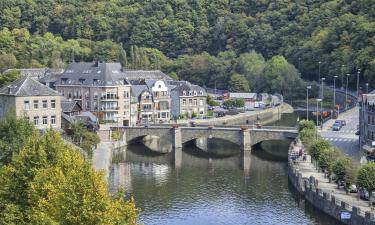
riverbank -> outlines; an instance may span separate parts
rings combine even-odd
[[[325,177],[324,174],[317,171],[311,161],[311,157],[307,155],[306,161],[299,160],[293,161],[291,155],[299,151],[303,144],[299,140],[296,144],[292,143],[288,153],[288,178],[290,182],[294,187],[306,200],[317,208],[344,224],[351,225],[375,225],[375,218],[374,211],[368,206],[368,202],[358,199],[356,194],[348,194],[342,189],[337,189],[337,183],[329,183],[328,178]]]

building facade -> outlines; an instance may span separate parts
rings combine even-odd
[[[207,94],[204,88],[197,85],[193,85],[186,81],[181,81],[177,82],[175,81],[168,84],[176,86],[171,90],[172,108],[172,116],[176,119],[181,116],[186,116],[189,118],[196,116],[202,116],[206,115],[207,111]]]
[[[375,148],[375,93],[369,93],[371,94],[366,94],[362,95],[362,98],[360,104],[359,117],[360,139],[360,145],[361,149],[369,155],[374,154]]]
[[[20,79],[15,81],[8,85],[1,88],[0,91],[0,118],[5,117],[7,113],[14,110],[17,117],[26,116],[38,129],[61,128],[61,97],[59,93],[47,87],[28,76],[25,76]]]
[[[122,68],[120,63],[103,63],[98,62],[94,63],[71,63],[65,71],[61,74],[59,78],[55,83],[56,90],[69,100],[77,101],[84,111],[89,111],[98,116],[100,120],[115,122],[118,122],[124,126],[129,126],[134,125],[136,121],[131,121],[131,87]]]

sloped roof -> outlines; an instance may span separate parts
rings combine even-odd
[[[50,88],[27,76],[25,76],[7,85],[0,88],[0,94],[2,95],[23,96],[59,96],[60,94]]]
[[[130,81],[135,80],[173,80],[173,79],[159,70],[124,70],[124,72],[126,76]]]
[[[167,83],[176,85],[174,89],[171,90],[179,93],[179,96],[183,96],[183,94],[184,90],[187,94],[187,96],[189,96],[188,92],[197,92],[197,95],[200,96],[206,96],[207,94],[204,88],[203,88],[198,85],[194,85],[189,83],[190,82],[185,81],[181,81],[177,82],[169,82]],[[202,95],[199,94],[199,92],[202,92]]]
[[[73,63],[69,64],[68,68],[60,75],[60,79],[56,80],[56,85],[76,85],[99,86],[125,85],[129,84],[125,74],[122,70],[122,67],[120,63],[99,63]]]
[[[230,97],[233,98],[240,98],[251,99],[255,99],[257,97],[257,93],[234,93],[230,92]]]
[[[148,90],[148,89],[147,85],[132,85],[131,88],[132,96],[136,97],[140,97],[139,96],[143,91]]]
[[[61,106],[62,112],[71,112],[73,111],[75,106],[77,105],[81,110],[82,108],[76,101],[62,100],[61,101]]]

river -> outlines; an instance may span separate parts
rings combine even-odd
[[[137,206],[141,209],[140,218],[147,225],[186,225],[205,224],[209,225],[230,224],[296,224],[332,225],[336,222],[317,210],[300,198],[293,188],[288,185],[287,172],[287,151],[289,143],[280,141],[270,141],[254,147],[250,156],[243,156],[239,150],[239,146],[224,141],[212,139],[209,143],[209,151],[205,152],[192,146],[184,147],[181,158],[181,166],[175,167],[173,153],[163,154],[154,154],[142,144],[130,145],[126,149],[118,150],[114,155],[109,177],[110,191],[115,191],[120,186],[124,186],[128,197],[133,195]],[[289,119],[294,116],[286,115]]]

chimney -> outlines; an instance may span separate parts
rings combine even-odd
[[[11,91],[12,87],[11,86],[7,86],[8,92],[8,94],[11,94]]]

